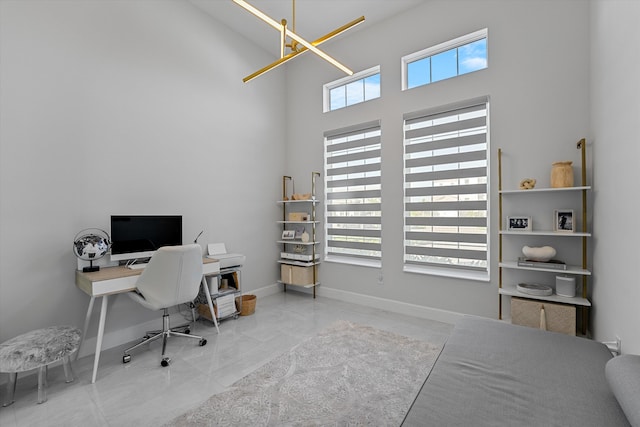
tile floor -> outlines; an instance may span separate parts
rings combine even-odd
[[[258,299],[254,315],[222,321],[219,336],[210,321],[198,320],[192,329],[192,333],[205,336],[208,341],[207,346],[199,347],[196,341],[177,337],[169,341],[166,352],[172,357],[172,363],[167,369],[160,366],[161,344],[156,342],[137,350],[128,364],[122,364],[122,351],[127,345],[102,351],[96,384],[90,384],[93,356],[83,357],[73,363],[75,382],[65,385],[62,366],[56,366],[49,370],[47,402],[37,405],[37,375],[19,376],[14,405],[0,408],[0,427],[23,426],[156,426],[161,425],[206,400],[210,395],[221,392],[236,381],[303,340],[326,328],[334,321],[340,319],[370,325],[377,328],[436,343],[444,343],[453,328],[448,324],[387,312],[321,297],[314,299],[306,294],[290,291]],[[0,400],[4,402],[6,392],[4,386],[0,392]],[[179,315],[174,315],[171,322],[182,323]]]

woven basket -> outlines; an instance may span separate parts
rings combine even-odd
[[[255,311],[256,299],[258,298],[254,295],[242,295],[242,301],[240,315],[243,316],[247,316],[253,314]]]

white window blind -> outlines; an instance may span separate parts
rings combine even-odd
[[[325,259],[358,264],[380,266],[381,258],[381,130],[379,120],[325,132],[325,242]]]
[[[488,229],[487,216],[488,137],[488,98],[484,97],[442,107],[404,115],[404,234],[404,258],[405,270],[430,272],[473,277],[484,278],[488,275],[488,250],[487,243]]]

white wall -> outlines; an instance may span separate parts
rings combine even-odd
[[[130,1],[30,0],[2,0],[0,10],[0,342],[31,329],[57,324],[82,325],[89,298],[73,285],[76,261],[71,250],[74,234],[86,227],[109,229],[110,214],[183,214],[184,242],[191,242],[201,230],[205,231],[199,242],[225,242],[230,250],[246,254],[247,260],[243,275],[245,292],[274,283],[277,270],[273,256],[263,255],[273,244],[281,175],[284,171],[283,74],[273,73],[263,77],[264,85],[244,85],[241,78],[269,59],[266,54],[186,2],[145,0]],[[159,321],[158,314],[141,308],[122,295],[111,304],[104,344],[108,347],[137,337],[140,322]],[[96,335],[94,320],[88,337]]]
[[[594,151],[595,238],[594,253],[594,308],[595,338],[601,340],[612,340],[617,334],[622,340],[622,349],[624,353],[640,354],[640,335],[638,327],[640,323],[640,284],[637,273],[640,262],[640,252],[637,247],[639,232],[636,226],[638,210],[638,160],[640,156],[640,101],[640,52],[637,48],[640,32],[637,21],[640,14],[640,2],[629,0],[593,1],[591,12],[592,53],[591,58],[591,109]]]
[[[321,266],[321,294],[336,290],[412,303],[436,312],[441,310],[497,317],[497,190],[496,150],[502,148],[509,164],[505,184],[515,185],[521,177],[533,176],[546,186],[550,164],[557,159],[578,159],[573,143],[584,136],[590,140],[589,157],[594,159],[594,319],[596,339],[604,340],[620,334],[625,352],[640,352],[636,279],[631,267],[638,262],[633,229],[619,224],[633,224],[633,179],[639,132],[630,127],[638,121],[638,53],[630,49],[616,50],[638,35],[631,18],[638,15],[638,3],[629,1],[553,1],[432,1],[392,20],[324,44],[327,50],[356,71],[382,64],[382,99],[323,115],[321,85],[343,75],[308,53],[245,86],[240,79],[271,59],[237,35],[184,2],[139,1],[134,2],[6,0],[0,1],[0,340],[50,324],[82,324],[88,298],[75,288],[71,242],[76,232],[85,227],[107,227],[110,213],[183,213],[185,241],[205,229],[200,242],[225,241],[232,250],[248,254],[243,276],[245,291],[272,284],[277,274],[274,220],[281,214],[274,202],[280,195],[281,174],[294,175],[298,192],[309,191],[310,170],[322,171],[323,131],[380,118],[384,131],[383,166],[383,285],[378,285],[379,270],[326,263]],[[402,113],[487,94],[491,96],[492,276],[489,284],[402,273]],[[404,92],[400,92],[400,56],[488,26],[490,67],[483,71]],[[155,314],[142,312],[124,297],[113,301],[107,328],[107,347],[137,336],[131,325],[155,319]]]
[[[378,284],[379,269],[326,263],[321,266],[321,294],[336,290],[395,300],[431,308],[435,317],[442,310],[498,318],[497,225],[497,149],[502,148],[505,154],[505,188],[515,188],[522,177],[536,177],[540,186],[549,186],[550,163],[560,160],[580,160],[574,144],[583,137],[589,137],[589,71],[588,2],[566,1],[432,1],[374,27],[360,31],[352,36],[327,43],[325,50],[357,71],[381,64],[381,99],[322,114],[322,85],[341,77],[340,71],[310,55],[290,64],[288,78],[295,91],[289,92],[288,148],[291,161],[291,173],[298,177],[310,170],[323,170],[323,131],[376,119],[382,120],[383,242],[383,285]],[[403,273],[402,114],[483,95],[490,95],[491,205],[491,283]],[[400,88],[400,57],[486,27],[489,33],[489,65],[488,69],[403,92]]]

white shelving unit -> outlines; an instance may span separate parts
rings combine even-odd
[[[242,301],[241,294],[241,285],[242,281],[241,272],[241,266],[235,266],[224,268],[214,274],[207,275],[207,291],[211,299],[212,305],[215,309],[216,316],[216,320],[219,321],[232,318],[237,319],[240,313]],[[198,307],[200,314],[209,320],[213,321],[212,314],[207,304],[201,303]],[[226,278],[227,280],[232,279],[234,283],[226,288],[221,288],[222,282]],[[233,306],[230,304],[233,300]]]
[[[537,188],[525,190],[502,190],[502,151],[498,150],[499,178],[499,214],[500,218],[499,241],[499,319],[503,319],[503,297],[517,297],[530,300],[545,301],[562,304],[573,305],[582,312],[582,334],[586,336],[588,328],[588,308],[592,306],[588,296],[588,279],[592,272],[588,269],[587,243],[592,234],[588,231],[587,216],[587,194],[592,188],[586,184],[586,160],[585,149],[586,141],[583,139],[577,143],[577,148],[581,150],[582,158],[582,181],[580,186],[557,188]],[[580,204],[582,230],[577,230],[573,232],[562,232],[551,230],[514,231],[502,229],[505,218],[503,214],[503,204],[506,199],[511,212],[515,211],[513,206],[517,204],[517,199],[521,197],[534,198],[537,203],[548,203],[547,199],[564,193],[568,196],[563,199],[570,199],[571,195],[581,195],[583,200]],[[581,265],[566,265],[566,269],[548,268],[541,266],[533,267],[518,265],[518,253],[514,257],[509,253],[509,259],[503,259],[504,239],[515,239],[520,243],[525,243],[530,239],[545,238],[549,241],[566,243],[581,253]],[[559,274],[582,278],[581,292],[574,297],[567,297],[554,294],[546,296],[531,295],[518,291],[515,282],[524,272],[542,277],[544,281]],[[505,280],[505,274],[505,270],[509,270],[509,280]]]
[[[316,298],[316,287],[320,285],[318,273],[318,266],[320,262],[320,255],[319,248],[320,242],[317,238],[317,229],[320,223],[317,219],[317,207],[320,202],[316,197],[315,188],[315,180],[321,173],[312,171],[312,191],[309,199],[299,200],[288,200],[286,192],[286,182],[292,178],[283,175],[283,200],[276,202],[282,207],[283,219],[277,222],[283,230],[295,230],[299,232],[306,233],[308,237],[306,241],[299,236],[287,240],[281,239],[276,242],[282,246],[281,255],[277,262],[281,265],[281,279],[277,282],[283,284],[285,293],[288,286],[296,286],[313,289],[313,297]],[[288,215],[293,212],[302,212],[308,214],[307,220],[290,220]]]

